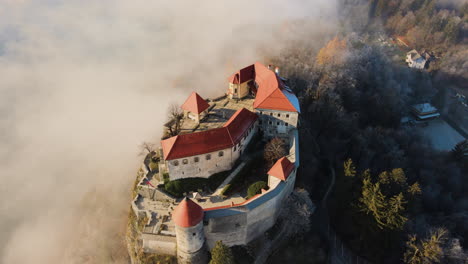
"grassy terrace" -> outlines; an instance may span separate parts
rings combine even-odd
[[[198,191],[198,192],[205,191],[211,192],[215,190],[226,178],[231,172],[231,170],[228,171],[220,172],[212,175],[208,178],[190,178],[182,179],[171,181],[168,180],[168,176],[167,173],[164,177],[164,181],[165,183],[157,187],[164,187],[165,191],[174,196],[179,198],[184,196],[184,193],[186,193]]]

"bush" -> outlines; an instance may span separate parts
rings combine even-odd
[[[166,173],[163,173],[162,177],[163,175],[163,180],[164,184],[168,183],[170,180],[169,175],[166,171]]]
[[[184,193],[187,193],[191,191],[197,191],[207,185],[207,179],[201,178],[187,178],[185,179],[181,179],[167,182],[165,185],[165,190],[169,193],[177,197],[182,197]]]
[[[248,190],[247,191],[247,199],[249,199],[256,195],[256,194],[260,194],[262,189],[268,189],[268,186],[266,182],[262,181],[258,181],[249,186]]]

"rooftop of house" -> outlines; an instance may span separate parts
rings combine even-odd
[[[253,111],[253,103],[254,99],[249,97],[241,100],[229,100],[226,96],[218,100],[208,102],[209,106],[207,111],[207,115],[200,120],[200,123],[198,123],[194,120],[188,118],[184,118],[181,125],[181,130],[180,134],[187,134],[197,132],[205,131],[211,129],[222,127],[231,117],[238,109],[244,108]]]
[[[268,174],[269,175],[273,176],[283,181],[287,181],[286,180],[294,169],[295,167],[293,163],[286,157],[283,157],[278,160],[277,161],[269,171]]]
[[[192,93],[187,99],[181,107],[184,110],[197,114],[199,114],[209,108],[209,106],[208,102],[203,99],[198,93],[194,92],[192,92]]]
[[[234,84],[243,83],[253,79],[257,85],[256,94],[253,107],[261,109],[267,109],[296,112],[300,112],[299,103],[296,96],[292,92],[285,84],[279,76],[279,75],[269,68],[258,62],[257,62],[238,71],[228,78],[229,82]]]
[[[412,109],[418,113],[419,114],[429,114],[434,113],[438,111],[437,108],[436,108],[429,103],[425,103],[421,104],[417,104],[412,106]]]
[[[239,142],[246,132],[258,118],[256,114],[244,108],[241,108],[235,112],[227,122],[221,127],[199,132],[174,136],[170,138],[161,141],[165,161],[166,160],[170,160],[204,154],[232,147]]]

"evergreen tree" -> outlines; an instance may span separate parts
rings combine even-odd
[[[214,247],[211,251],[211,259],[209,263],[210,264],[235,264],[234,257],[230,248],[222,243],[222,241],[217,241]]]

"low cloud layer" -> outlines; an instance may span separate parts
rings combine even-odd
[[[130,187],[141,160],[137,155],[139,145],[143,140],[158,142],[167,107],[172,102],[182,103],[191,90],[197,90],[205,97],[220,95],[226,87],[225,77],[234,70],[274,53],[298,35],[294,28],[299,20],[316,21],[320,19],[326,22],[321,24],[311,23],[317,30],[333,28],[333,22],[327,19],[334,14],[335,6],[327,0],[261,1],[201,1],[49,0],[43,1],[21,0],[8,0],[0,2],[0,256],[0,263],[125,263],[125,224],[130,198]]]

